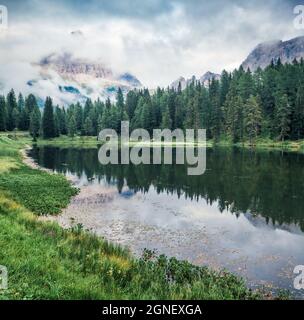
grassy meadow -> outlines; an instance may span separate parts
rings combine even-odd
[[[126,249],[108,242],[84,230],[81,224],[65,231],[55,223],[39,221],[39,215],[48,214],[57,214],[68,205],[70,198],[78,192],[63,176],[29,168],[22,161],[20,150],[31,143],[30,138],[22,134],[10,136],[1,133],[0,138],[0,263],[8,268],[8,290],[0,290],[0,299],[254,299],[260,296],[247,289],[243,280],[225,271],[216,272],[204,267],[194,266],[187,262],[161,256],[155,256],[153,252],[145,251],[140,259],[134,258]]]

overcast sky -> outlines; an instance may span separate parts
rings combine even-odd
[[[239,66],[253,48],[260,42],[276,39],[287,39],[303,34],[303,31],[295,30],[293,26],[293,7],[302,1],[272,0],[239,1],[215,0],[210,1],[200,0],[190,0],[186,1],[176,0],[100,0],[74,1],[70,0],[60,1],[26,0],[20,1],[8,0],[0,0],[0,4],[7,6],[9,14],[9,31],[0,33],[0,77],[6,77],[4,81],[13,81],[22,83],[35,75],[29,75],[32,71],[28,62],[37,62],[44,56],[54,52],[73,52],[75,56],[101,62],[119,72],[132,72],[146,86],[153,87],[167,85],[180,76],[190,77],[194,75],[199,76],[207,71],[220,72],[225,68],[229,70]],[[20,80],[11,80],[11,69]],[[81,31],[72,36],[71,31]]]

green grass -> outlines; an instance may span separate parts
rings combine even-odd
[[[248,141],[233,143],[230,137],[222,136],[219,141],[215,142],[214,140],[208,140],[206,144],[207,147],[219,146],[226,147],[231,147],[235,146],[239,147],[259,149],[272,150],[281,150],[293,152],[304,152],[304,140],[290,141],[280,142],[282,141],[277,141],[267,138],[263,138],[259,137],[252,146]],[[67,147],[69,146],[74,147],[88,148],[95,147],[100,143],[96,137],[90,136],[76,136],[72,138],[64,135],[59,137],[51,139],[46,140],[42,139],[38,139],[36,143],[38,145],[49,145]],[[9,134],[4,132],[0,132],[0,144],[2,141],[1,140],[9,139],[6,137],[9,135],[12,139],[17,138],[16,142],[20,144],[27,142],[28,144],[32,143],[30,138],[27,132],[16,132]],[[180,145],[173,142],[171,145],[176,146]],[[136,143],[131,141],[130,146],[134,145]],[[188,141],[187,146],[192,145],[192,143]],[[0,148],[0,156],[2,151]],[[4,152],[9,152],[9,149]]]
[[[70,200],[70,197],[77,194],[77,189],[71,187],[69,183],[64,176],[58,175],[51,175],[45,172],[32,169],[24,165],[19,165],[18,169],[14,168],[8,172],[0,174],[0,189],[9,191],[11,198],[22,204],[27,208],[39,215],[46,214],[56,214],[60,213],[61,209],[67,206]]]
[[[10,139],[0,134],[0,161],[3,165],[0,177],[0,264],[7,267],[9,276],[9,289],[0,291],[0,299],[253,299],[261,297],[247,289],[242,279],[226,272],[215,272],[205,267],[197,267],[185,261],[179,261],[173,258],[169,259],[164,256],[156,257],[153,253],[145,251],[142,258],[136,259],[124,248],[112,244],[86,231],[79,225],[69,230],[64,230],[55,223],[39,221],[37,215],[48,213],[56,214],[67,205],[70,198],[77,191],[61,176],[28,168],[22,163],[19,149],[29,143],[29,137],[20,136]]]
[[[141,259],[134,259],[128,252],[78,228],[70,230],[64,230],[55,224],[38,222],[34,215],[2,196],[0,198],[0,211],[1,245],[0,258],[1,264],[7,266],[9,273],[9,289],[0,293],[0,299],[250,299],[255,297],[246,288],[242,281],[227,273],[216,273],[204,268],[194,267],[189,263],[163,257],[154,258],[147,254]]]
[[[267,138],[258,138],[252,145],[247,141],[237,143],[233,143],[229,137],[221,137],[220,141],[215,142],[214,140],[208,140],[206,144],[207,147],[219,146],[228,147],[236,146],[239,147],[259,149],[274,150],[281,150],[295,152],[304,152],[304,140],[292,141],[287,141],[283,142],[279,141],[275,141]],[[95,147],[100,143],[96,137],[86,137],[76,136],[73,138],[66,136],[60,136],[60,137],[48,140],[38,139],[37,144],[40,145],[48,145],[68,147],[68,146],[75,147]],[[174,142],[170,143],[161,143],[164,145],[178,146],[182,145]],[[130,141],[130,148],[136,143],[134,141]],[[193,145],[190,141],[183,145],[190,146]],[[143,146],[147,144],[146,142],[143,142]]]
[[[83,147],[81,148],[88,147],[93,147],[99,145],[97,144],[101,142],[98,142],[97,137],[89,136],[76,136],[72,138],[73,137],[65,136],[64,135],[59,137],[51,139],[46,140],[42,139],[38,139],[36,143],[38,145],[49,145],[60,146],[69,147],[67,146],[76,147]]]
[[[271,139],[265,138],[259,138],[255,140],[251,145],[249,141],[234,143],[233,144],[232,140],[226,137],[222,137],[216,144],[213,140],[213,145],[216,145],[226,147],[236,146],[239,147],[256,149],[275,150],[281,150],[293,152],[300,152],[300,153],[304,152],[304,140],[290,141],[275,141]]]

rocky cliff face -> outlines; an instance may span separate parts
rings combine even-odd
[[[190,79],[186,79],[183,77],[178,78],[178,79],[171,83],[170,88],[174,88],[176,90],[178,87],[180,82],[181,86],[181,88],[182,90],[186,88],[190,83],[194,81],[194,82],[198,81],[203,85],[206,87],[208,86],[210,80],[211,81],[213,79],[219,80],[221,75],[213,73],[209,71],[197,79],[194,75]]]
[[[136,77],[129,73],[125,73],[119,74],[114,72],[109,68],[99,62],[95,62],[77,59],[67,52],[61,55],[53,54],[43,58],[40,62],[34,65],[39,69],[40,78],[31,79],[26,83],[34,94],[37,88],[37,95],[42,92],[51,93],[56,103],[62,104],[66,104],[79,101],[82,102],[89,98],[94,100],[98,98],[103,100],[109,97],[114,98],[119,87],[125,93],[135,88],[139,88],[142,86],[140,82]]]
[[[246,59],[242,64],[245,70],[249,67],[251,71],[255,71],[259,67],[264,68],[271,63],[272,60],[276,61],[280,58],[282,63],[291,63],[295,59],[299,60],[304,57],[304,36],[285,41],[278,40],[259,44],[249,55]]]
[[[78,74],[83,74],[97,78],[109,79],[113,78],[113,72],[101,64],[86,61],[78,59],[73,59],[71,54],[65,53],[63,55],[59,55],[53,54],[49,56],[42,59],[40,65],[45,68],[50,68],[54,70],[64,78],[75,78]]]
[[[213,73],[209,71],[205,73],[200,79],[200,83],[207,87],[209,83],[212,79],[219,80],[220,80],[221,76],[218,74]]]

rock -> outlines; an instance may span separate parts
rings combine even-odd
[[[180,82],[181,85],[181,89],[184,90],[191,82],[195,82],[198,81],[203,85],[206,87],[208,87],[209,83],[212,79],[220,80],[220,75],[212,72],[208,71],[198,79],[194,76],[193,76],[189,79],[186,80],[184,77],[179,77],[178,79],[171,83],[170,88],[175,88],[173,89],[177,90]]]
[[[255,71],[259,67],[263,69],[270,64],[272,60],[275,62],[280,58],[283,64],[290,63],[295,59],[299,60],[304,57],[304,35],[287,41],[276,40],[259,44],[248,56],[242,64],[244,69],[250,68],[251,71]]]

